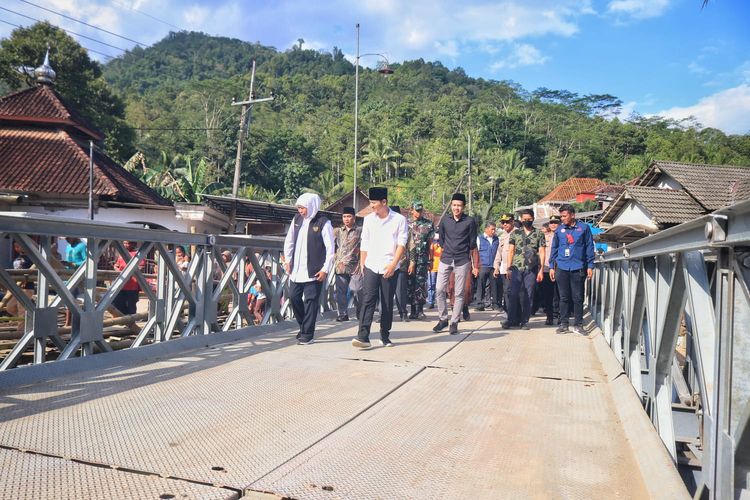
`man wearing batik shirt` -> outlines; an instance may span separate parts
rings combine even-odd
[[[361,235],[361,228],[356,226],[355,211],[353,207],[344,207],[342,214],[343,225],[335,230],[334,234],[336,250],[334,261],[336,296],[338,314],[336,322],[348,321],[349,284],[352,275],[358,272],[359,262],[359,251]],[[358,303],[357,293],[354,293],[355,312],[358,310]]]

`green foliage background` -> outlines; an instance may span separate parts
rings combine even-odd
[[[174,33],[147,49],[137,48],[103,66],[91,61],[72,39],[49,25],[37,25],[35,33],[17,32],[0,44],[0,77],[10,89],[22,84],[11,68],[40,60],[46,40],[53,39],[51,62],[60,76],[58,90],[78,104],[108,134],[107,149],[122,162],[138,151],[143,154],[128,167],[157,183],[168,197],[197,199],[202,192],[227,193],[231,188],[239,125],[239,107],[230,106],[232,99],[247,99],[251,59],[257,59],[256,94],[260,98],[274,91],[276,101],[255,106],[242,163],[242,194],[252,198],[280,201],[291,200],[304,190],[315,190],[330,202],[352,187],[353,154],[354,67],[335,46],[331,52],[304,50],[299,45],[283,52],[261,44],[191,32]],[[657,117],[618,117],[622,102],[612,95],[581,95],[565,90],[538,89],[530,92],[512,81],[494,81],[468,77],[460,67],[451,71],[438,62],[419,60],[393,65],[394,73],[387,78],[368,68],[360,71],[360,165],[357,185],[384,184],[391,188],[392,203],[404,206],[417,197],[432,211],[441,211],[443,203],[458,186],[466,191],[467,138],[472,140],[474,212],[489,218],[518,204],[533,202],[561,181],[572,176],[601,178],[617,184],[636,177],[654,159],[717,164],[750,165],[750,135],[727,135],[689,120],[678,122]]]

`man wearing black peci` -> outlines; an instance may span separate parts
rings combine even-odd
[[[437,299],[439,311],[439,320],[432,331],[439,332],[449,326],[450,335],[458,334],[458,322],[463,309],[466,284],[470,272],[476,277],[479,271],[478,253],[476,249],[477,228],[475,219],[465,214],[464,210],[466,199],[462,193],[454,193],[451,200],[450,214],[442,217],[438,229],[443,247],[438,271],[437,284]],[[454,301],[450,323],[448,319],[447,293],[451,272],[454,272]]]
[[[351,341],[353,346],[362,349],[369,349],[371,345],[369,337],[375,309],[379,296],[381,305],[380,322],[380,333],[383,346],[392,347],[393,343],[390,339],[390,330],[392,326],[393,305],[400,260],[404,254],[408,235],[406,218],[390,209],[387,202],[388,193],[386,187],[374,187],[369,190],[370,206],[373,212],[364,218],[362,230],[360,252],[360,267],[364,273],[359,320],[359,329],[357,337]]]

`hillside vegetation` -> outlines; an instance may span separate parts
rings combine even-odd
[[[391,65],[395,72],[386,78],[373,69],[360,70],[359,168],[358,185],[384,184],[391,187],[393,202],[406,206],[413,198],[421,198],[430,210],[440,210],[444,199],[458,187],[467,192],[467,138],[471,136],[472,149],[474,212],[483,216],[495,215],[520,203],[533,202],[558,182],[572,176],[601,178],[617,184],[639,175],[652,159],[721,164],[750,165],[750,135],[730,136],[690,121],[677,122],[656,117],[619,117],[621,100],[608,94],[580,95],[573,91],[545,89],[528,90],[511,81],[492,81],[469,77],[461,68],[450,70],[438,62],[415,60]],[[129,151],[144,154],[129,165],[168,195],[194,199],[200,192],[228,193],[231,189],[239,126],[239,108],[230,101],[248,98],[251,60],[257,60],[256,95],[263,98],[273,91],[276,101],[255,105],[242,163],[241,194],[249,198],[288,201],[304,190],[314,190],[330,201],[352,187],[354,124],[354,67],[335,46],[330,53],[295,47],[284,52],[258,43],[180,31],[146,49],[137,48],[103,66],[103,76],[111,92],[125,104],[124,120],[134,132]]]

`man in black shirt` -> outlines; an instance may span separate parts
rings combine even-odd
[[[451,272],[455,273],[454,287],[455,293],[449,332],[453,335],[458,333],[457,324],[463,308],[466,283],[470,270],[475,278],[478,274],[478,254],[476,248],[477,231],[476,220],[464,213],[466,198],[462,193],[456,193],[452,196],[451,205],[451,216],[443,216],[440,222],[438,231],[440,235],[443,248],[438,270],[437,285],[436,293],[439,312],[439,321],[432,331],[439,332],[449,325],[447,302],[446,298]]]

